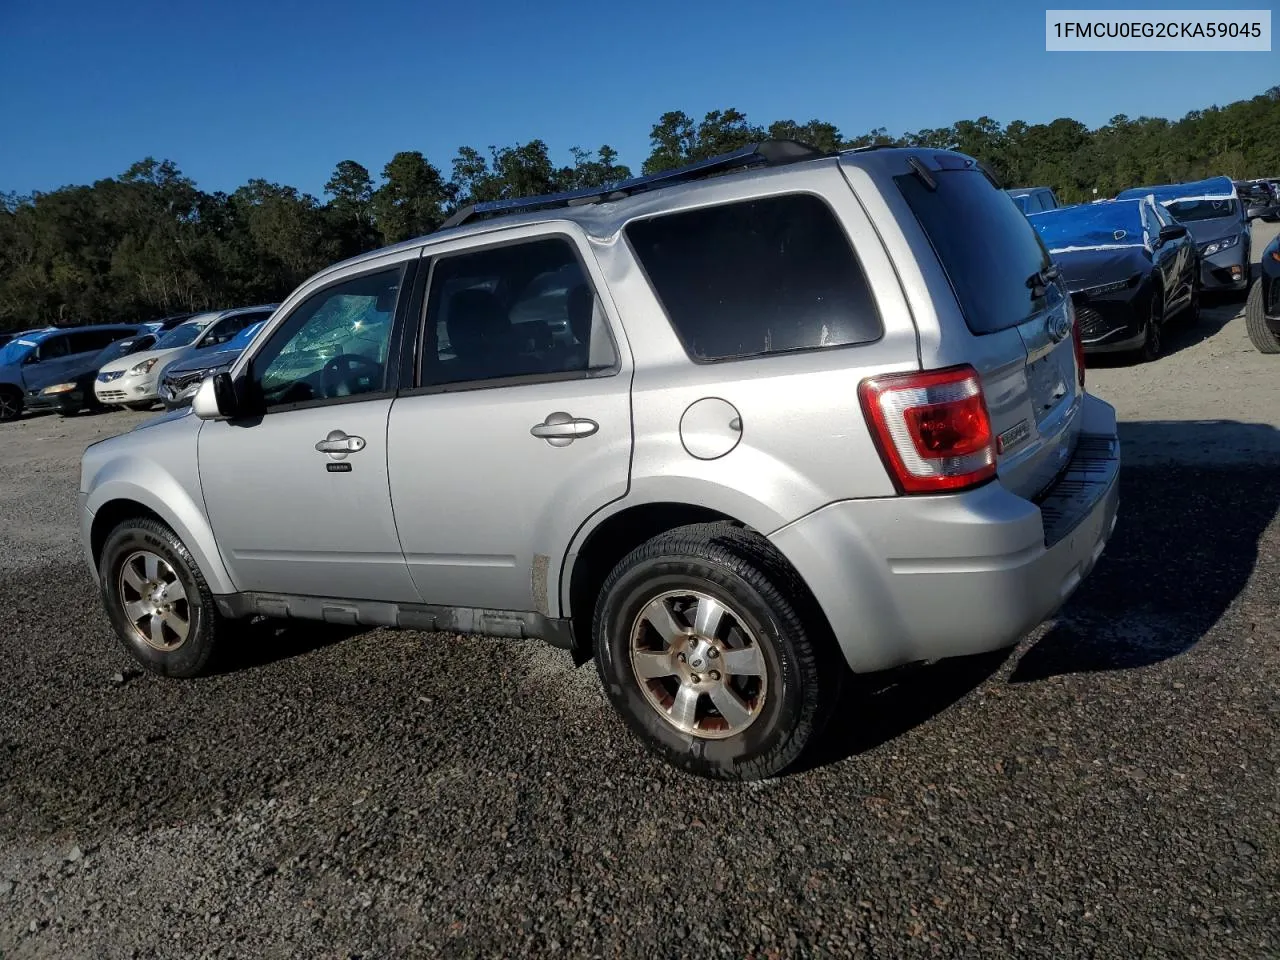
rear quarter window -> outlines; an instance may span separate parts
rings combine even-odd
[[[864,273],[846,235],[826,202],[811,194],[791,194],[722,204],[634,221],[625,228],[626,237],[691,360],[706,362],[853,345],[879,340],[884,328]]]
[[[1051,265],[1049,255],[1032,225],[1007,194],[995,187],[980,169],[930,170],[937,189],[930,189],[919,176],[908,173],[894,179],[942,264],[970,330],[976,334],[992,333],[1015,326],[1045,307],[1045,301],[1032,299],[1029,278]]]

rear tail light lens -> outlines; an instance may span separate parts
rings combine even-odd
[[[934,371],[880,376],[863,380],[858,389],[866,421],[871,425],[884,463],[899,490],[905,494],[954,491],[982,484],[996,475],[995,442],[979,376],[974,368],[966,365]]]
[[[1081,388],[1085,387],[1086,372],[1084,348],[1080,323],[1075,310],[1073,302],[1069,297],[1067,301],[1068,318],[1070,323],[1077,369],[1078,381]]]

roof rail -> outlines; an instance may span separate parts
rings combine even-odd
[[[614,184],[538,196],[481,202],[462,207],[440,225],[441,230],[457,226],[486,215],[499,215],[617,200],[636,193],[711,176],[744,167],[758,165],[775,166],[832,155],[801,142],[792,140],[766,140],[723,154],[673,169],[630,179]]]
[[[896,143],[876,143],[856,147],[846,148],[839,152],[844,153],[857,153],[885,149],[899,149],[903,145]]]

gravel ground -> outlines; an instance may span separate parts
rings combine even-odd
[[[79,557],[74,516],[77,459],[84,444],[141,419],[127,412],[65,421],[44,416],[1,427],[0,600],[14,615],[0,642],[0,957],[76,957],[727,956],[1280,957],[1280,522],[1280,366],[1249,349],[1238,304],[1225,304],[1174,338],[1176,350],[1155,365],[1091,368],[1090,386],[1117,406],[1124,421],[1122,520],[1103,560],[1060,617],[1007,653],[866,679],[851,695],[822,752],[805,770],[761,785],[719,786],[678,775],[650,759],[607,708],[591,664],[575,670],[564,654],[533,644],[392,631],[345,633],[316,625],[246,631],[225,674],[185,684],[139,675],[116,645]]]

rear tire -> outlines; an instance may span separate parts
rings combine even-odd
[[[773,776],[788,768],[823,730],[848,672],[817,606],[798,576],[762,537],[723,523],[684,526],[650,539],[621,560],[604,583],[594,612],[593,635],[598,670],[610,699],[631,730],[669,763],[701,776],[725,780],[753,780]]]
[[[0,422],[7,422],[15,420],[21,415],[23,407],[23,398],[20,392],[9,388],[0,388]]]
[[[147,671],[172,678],[191,678],[205,673],[214,657],[225,620],[217,610],[211,591],[188,549],[168,526],[150,517],[134,517],[121,522],[108,535],[99,562],[101,593],[107,613],[125,650]]]
[[[1260,352],[1266,354],[1280,354],[1280,337],[1267,325],[1262,297],[1262,280],[1260,278],[1253,283],[1248,295],[1245,311],[1246,329],[1252,345]]]

